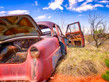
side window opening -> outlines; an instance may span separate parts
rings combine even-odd
[[[67,41],[66,40],[67,46],[75,46],[84,47],[84,38],[82,37],[84,37],[82,33],[81,28],[79,22],[77,22],[69,24],[66,31],[66,35]]]
[[[58,30],[60,36],[63,35],[61,29],[60,30],[59,26],[57,26],[57,30]],[[54,34],[57,35],[57,33],[55,25],[53,27]]]
[[[51,29],[48,27],[43,25],[39,25],[40,30],[41,28],[42,34],[43,35],[47,35],[51,36]]]
[[[54,35],[57,35],[55,26],[53,26],[53,31]]]
[[[69,25],[67,32],[67,33],[71,32],[75,32],[79,31],[79,27],[78,24],[72,24],[74,25]]]

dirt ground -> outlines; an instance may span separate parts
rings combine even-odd
[[[67,76],[60,74],[55,74],[51,77],[50,78],[49,82],[108,82],[104,80],[101,78],[101,75],[98,75],[86,77],[77,77]]]

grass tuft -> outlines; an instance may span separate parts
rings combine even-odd
[[[68,48],[68,53],[63,60],[60,61],[59,64],[56,69],[56,72],[61,73],[65,75],[75,76],[77,77],[81,76],[85,76],[97,74],[101,74],[105,72],[106,68],[105,61],[104,63],[105,59],[109,58],[109,52],[104,50],[102,49],[104,48],[96,48],[92,46],[87,46],[84,48]]]

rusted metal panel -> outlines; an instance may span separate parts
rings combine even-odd
[[[0,23],[3,23],[1,24],[0,25],[0,31],[2,32],[0,35],[0,40],[4,40],[1,42],[0,43],[0,57],[2,60],[2,54],[4,58],[4,53],[7,57],[7,54],[11,55],[15,52],[16,52],[16,56],[18,56],[22,58],[25,58],[25,61],[21,62],[12,62],[12,60],[3,63],[0,63],[0,81],[7,81],[24,80],[28,81],[27,80],[31,82],[32,81],[40,81],[47,80],[53,72],[57,63],[57,62],[62,55],[61,50],[60,44],[59,43],[59,39],[56,37],[43,37],[39,36],[41,33],[39,28],[36,28],[36,33],[38,32],[37,38],[36,36],[29,35],[25,36],[26,34],[25,32],[27,28],[23,27],[25,28],[25,31],[20,30],[23,28],[20,28],[16,25],[18,24],[21,26],[25,26],[29,28],[33,28],[38,26],[37,25],[32,18],[28,15],[16,15],[14,16],[8,16],[0,17]],[[37,51],[39,56],[36,57],[32,55],[31,51],[33,47],[35,47]],[[49,28],[53,29],[53,27],[54,23],[50,22],[46,22],[47,26],[49,26]],[[9,24],[9,28],[7,30],[3,31],[5,27],[7,27]],[[7,26],[2,26],[2,24],[4,24]],[[16,32],[14,33],[10,32],[12,31]],[[28,31],[31,32],[32,32],[32,30]],[[11,22],[7,22],[7,20],[9,21]],[[18,51],[21,50],[21,52]],[[4,48],[2,47],[5,46]],[[9,62],[11,61],[11,63]],[[19,21],[21,22],[18,22]],[[4,28],[1,28],[2,27]]]
[[[34,81],[39,80],[47,80],[50,76],[54,70],[55,67],[54,67],[56,64],[61,55],[60,50],[58,39],[54,37],[55,38],[47,38],[46,40],[46,38],[43,40],[35,44],[34,45],[29,48],[26,61],[24,63],[16,64],[0,64],[0,80],[31,80],[29,81],[36,80]],[[39,49],[40,54],[39,58],[35,59],[32,58],[30,52],[31,47],[33,47],[33,46],[36,47],[37,47],[38,51]],[[56,56],[57,56],[57,59],[56,57],[54,61],[54,57]],[[55,64],[52,63],[55,62]],[[51,45],[52,43],[52,47]]]
[[[84,37],[83,32],[82,34],[80,23],[78,22],[74,22],[76,23],[72,23],[67,26],[66,34],[65,35],[67,39],[67,45],[70,46],[75,46],[84,47],[85,46]],[[73,31],[75,32],[71,31],[73,32],[68,32],[68,29],[72,30],[70,28],[71,25],[74,25],[77,24],[79,29],[78,31]],[[75,25],[75,27],[76,27],[76,26]],[[72,26],[72,28],[73,28],[73,27]]]
[[[41,80],[47,80],[53,72],[54,70],[52,62],[54,61],[52,58],[56,53],[59,49],[59,44],[58,39],[54,37],[55,38],[47,38],[46,40],[46,38],[43,40],[33,45],[35,47],[39,50],[40,54],[39,58],[37,60],[37,66],[38,64],[37,69],[38,70],[37,73],[36,79],[39,80],[43,81]]]
[[[6,39],[12,38],[13,37],[24,36],[31,35],[29,36],[35,35],[36,35],[36,36],[40,34],[41,31],[40,30],[37,26],[35,21],[28,15],[17,15],[13,16],[6,16],[0,17],[0,41],[2,41]]]
[[[65,36],[63,34],[59,26],[56,24],[52,22],[49,21],[39,21],[39,22],[37,22],[37,24],[41,28],[41,26],[46,26],[51,29],[51,34],[52,36],[57,36],[60,42],[62,42],[62,44],[64,44],[65,48],[64,50],[62,50],[62,47],[61,48],[62,51],[65,51],[65,54],[67,52],[67,47],[65,43],[65,40],[64,40],[65,39]],[[55,28],[53,29],[53,28]],[[54,30],[54,29],[56,29]],[[56,33],[56,34],[55,33]]]
[[[60,46],[58,49],[57,47],[57,50],[52,54],[54,54],[52,58],[53,69],[55,69],[57,63],[59,59],[62,55]]]

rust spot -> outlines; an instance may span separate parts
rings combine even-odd
[[[4,27],[0,27],[0,31],[1,33],[4,29]]]
[[[15,47],[13,46],[8,46],[4,49],[5,51],[6,52],[2,52],[0,56],[0,60],[1,58],[0,62],[1,64],[1,62],[6,60],[6,58],[7,60],[9,56],[10,56],[17,51],[19,50]]]
[[[0,24],[5,25],[4,21],[0,20]]]
[[[19,17],[14,16],[12,17],[6,17],[9,22],[14,23],[14,21]]]
[[[8,30],[3,34],[6,35],[11,35],[21,33],[26,33],[30,32],[26,29],[16,28],[12,28]]]
[[[32,23],[26,18],[23,18],[18,24],[22,26],[28,26],[33,27]]]

